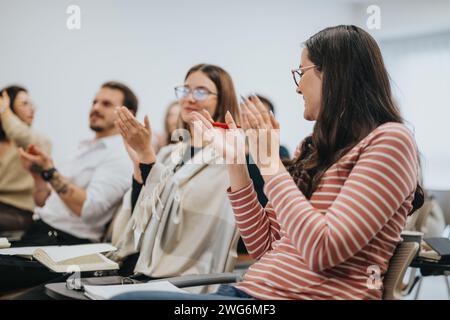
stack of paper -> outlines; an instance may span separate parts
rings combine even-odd
[[[153,291],[178,292],[176,293],[190,293],[186,291],[178,288],[168,281],[151,281],[151,282],[136,284],[114,285],[93,286],[89,285],[85,285],[84,288],[85,295],[89,298],[93,300],[108,300],[115,296],[120,294],[132,292]]]
[[[9,248],[11,244],[9,242],[7,238],[0,238],[0,249],[7,248]]]

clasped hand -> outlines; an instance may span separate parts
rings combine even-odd
[[[193,112],[194,124],[194,129],[196,133],[202,136],[204,141],[211,143],[216,151],[226,159],[226,163],[232,165],[245,163],[246,148],[254,162],[258,167],[263,175],[275,174],[278,171],[280,163],[279,150],[279,124],[272,113],[271,114],[257,96],[252,96],[248,99],[243,97],[240,106],[240,113],[242,129],[238,129],[235,120],[228,111],[226,115],[225,120],[230,129],[226,130],[213,127],[212,123],[212,119],[208,112],[204,110],[202,113]]]

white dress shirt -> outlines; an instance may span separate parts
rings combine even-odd
[[[41,219],[50,226],[77,237],[94,241],[100,240],[104,232],[106,224],[109,222],[116,207],[120,202],[127,189],[131,187],[132,163],[127,154],[120,135],[82,142],[77,153],[62,165],[58,166],[58,171],[66,178],[79,187],[87,191],[87,197],[82,208],[81,216],[77,215],[70,210],[53,189],[44,206],[35,208],[35,219]]]

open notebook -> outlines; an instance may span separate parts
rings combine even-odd
[[[9,248],[11,245],[8,240],[7,238],[0,238],[0,249],[7,248]]]
[[[180,293],[189,293],[189,292],[178,288],[168,281],[162,281],[153,281],[145,283],[134,284],[114,285],[104,285],[100,286],[90,285],[84,285],[84,294],[89,298],[93,300],[107,300],[111,298],[120,294],[132,292],[153,291],[177,292]]]
[[[28,258],[34,258],[47,267],[55,272],[62,273],[78,271],[82,272],[87,271],[112,270],[119,269],[119,265],[106,257],[101,253],[109,252],[117,249],[109,244],[99,243],[101,244],[89,244],[66,246],[25,247],[0,249],[0,255],[13,255]]]
[[[430,238],[425,238],[422,246],[422,250],[419,255],[426,258],[437,261],[444,264],[450,264],[450,239],[441,237],[432,237]]]

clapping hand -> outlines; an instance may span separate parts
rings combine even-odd
[[[134,162],[147,163],[153,163],[157,159],[153,148],[151,144],[152,132],[149,119],[146,115],[144,119],[144,124],[141,124],[131,112],[125,107],[119,107],[116,111],[118,116],[115,123],[119,131],[123,138],[125,146],[130,157]]]
[[[279,129],[280,127],[272,112],[269,112],[264,105],[256,95],[253,95],[249,98],[242,97],[240,105],[241,109],[242,125],[246,132],[248,139],[249,147],[249,151],[253,159],[263,175],[268,175],[276,173],[280,166],[281,162],[279,154]]]
[[[203,143],[212,145],[215,151],[225,159],[227,164],[245,164],[245,136],[242,129],[238,129],[237,125],[230,112],[227,112],[225,116],[225,120],[229,128],[228,130],[217,128],[212,125],[213,120],[210,114],[204,109],[202,113],[194,112],[192,114],[194,121],[194,130],[197,136],[202,137]]]
[[[34,145],[29,145],[25,151],[22,147],[19,150],[19,154],[21,163],[24,168],[31,173],[32,177],[36,180],[41,180],[40,174],[43,170],[47,170],[54,167],[53,161],[50,156],[49,156],[39,148]]]
[[[6,90],[4,90],[1,95],[0,98],[0,114],[4,112],[5,111],[10,109],[10,99],[8,94]]]

